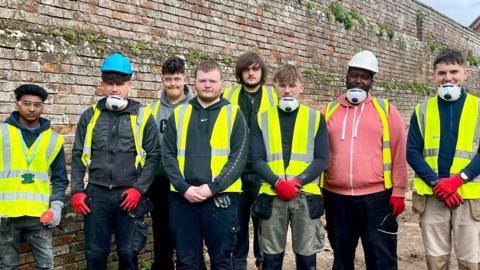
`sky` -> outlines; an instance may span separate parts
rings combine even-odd
[[[480,0],[418,0],[430,6],[438,11],[443,14],[453,19],[461,24],[465,26],[469,26],[480,14]]]

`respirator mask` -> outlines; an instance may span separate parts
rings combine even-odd
[[[124,109],[128,104],[128,100],[123,98],[119,96],[114,95],[112,96],[108,96],[105,103],[107,108],[112,111],[118,111]]]
[[[461,94],[461,87],[455,84],[451,83],[447,83],[438,87],[438,96],[443,99],[443,100],[452,102],[457,100],[460,98]]]
[[[282,110],[286,112],[291,112],[297,109],[299,106],[300,105],[298,100],[292,97],[285,97],[281,98],[278,104],[278,107]]]
[[[348,89],[346,93],[346,99],[351,103],[355,105],[361,103],[366,100],[367,96],[367,92],[364,90],[360,88],[350,88],[352,89]]]

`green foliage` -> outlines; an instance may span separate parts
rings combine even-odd
[[[314,5],[312,1],[308,1],[305,3],[305,7],[309,13],[310,12],[313,10],[314,6]]]
[[[137,55],[138,55],[144,50],[147,48],[147,43],[143,41],[138,41],[140,42],[131,42],[129,45],[130,51],[131,49],[132,54]]]
[[[75,41],[77,39],[77,35],[74,31],[70,29],[67,29],[63,31],[62,34],[65,39],[65,40],[70,41]]]
[[[471,66],[473,66],[478,67],[480,63],[480,59],[474,56],[471,52],[472,51],[469,51],[466,56],[465,59],[469,64]]]
[[[329,10],[334,16],[336,21],[343,24],[346,30],[352,29],[351,28],[353,24],[352,21],[352,17],[349,12],[347,12],[341,4],[337,2],[333,3],[329,5]]]
[[[428,46],[430,53],[434,53],[439,52],[445,49],[445,46],[442,44],[438,42],[434,41],[428,43]]]
[[[213,59],[213,56],[207,52],[196,49],[194,50],[193,50],[188,53],[185,58],[186,62],[190,65],[195,65],[202,61],[211,60]]]
[[[235,57],[234,57],[230,55],[224,55],[222,59],[221,58],[221,62],[228,66],[234,63],[235,63],[236,60]]]
[[[381,37],[383,37],[385,33],[391,42],[392,41],[395,35],[395,33],[391,28],[384,24],[380,23],[378,24],[379,30],[378,36]]]
[[[167,58],[170,57],[175,56],[177,54],[175,50],[173,48],[169,47],[164,51],[164,55],[165,54]]]
[[[425,94],[425,95],[429,95],[435,92],[436,91],[432,88],[422,83],[417,82],[407,83],[393,80],[391,81],[378,82],[377,85],[386,89],[387,90],[411,90],[417,92],[421,92]]]
[[[366,24],[365,20],[363,20],[363,18],[354,10],[349,13],[352,19],[355,20],[363,26],[367,25]]]

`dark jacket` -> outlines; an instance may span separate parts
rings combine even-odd
[[[50,166],[51,172],[50,180],[52,188],[51,192],[50,201],[60,201],[64,202],[65,198],[65,192],[67,187],[69,183],[67,173],[65,162],[65,155],[63,145],[62,147],[53,161]],[[20,129],[23,138],[27,147],[31,146],[41,133],[50,128],[50,121],[44,118],[40,118],[40,125],[38,129],[31,131],[22,125],[19,121],[19,112],[13,112],[4,122]]]
[[[321,172],[326,170],[328,165],[328,155],[329,147],[328,134],[324,115],[322,113],[321,117],[319,127],[315,136],[314,145],[314,159],[309,165],[297,178],[302,185],[308,184],[320,175]],[[274,186],[279,177],[268,167],[266,160],[265,141],[264,143],[262,132],[258,124],[258,120],[255,120],[252,126],[250,156],[255,172],[263,179],[271,185]],[[292,112],[285,112],[278,108],[281,133],[277,135],[282,137],[282,150],[285,169],[289,164],[291,156],[291,150],[293,137],[293,133],[298,112],[298,109]]]
[[[439,170],[437,175],[425,161],[423,156],[424,144],[424,140],[419,128],[415,112],[413,114],[411,118],[407,142],[407,161],[418,176],[426,183],[431,186],[434,186],[439,178],[446,178],[450,177],[450,169],[452,165],[457,141],[460,118],[466,97],[464,90],[462,88],[462,95],[457,101],[453,102],[446,101],[438,97],[438,105],[440,117],[440,146],[438,160],[438,166]],[[480,174],[480,155],[477,154],[471,162],[462,170],[471,180]]]
[[[91,161],[89,172],[88,183],[110,188],[121,187],[134,187],[143,194],[146,192],[153,179],[156,167],[160,161],[160,148],[158,131],[152,115],[148,120],[144,130],[142,146],[147,154],[144,168],[139,167],[135,169],[135,161],[136,153],[134,140],[130,118],[130,114],[137,114],[141,104],[135,101],[130,99],[127,107],[123,110],[116,112],[110,111],[106,108],[105,103],[106,99],[104,98],[97,102],[97,107],[102,111],[93,130],[91,150]],[[72,152],[72,194],[80,192],[84,192],[84,184],[83,180],[85,175],[86,169],[81,160],[86,132],[87,127],[93,115],[94,111],[91,106],[82,115],[77,126],[74,145]]]
[[[175,188],[182,194],[191,186],[199,186],[203,184],[207,184],[214,195],[221,192],[230,186],[235,180],[239,178],[243,170],[247,160],[247,129],[245,120],[240,110],[238,112],[233,126],[230,143],[230,153],[228,161],[224,166],[220,174],[212,182],[211,165],[211,151],[210,140],[213,128],[221,108],[230,103],[222,98],[220,101],[204,109],[198,102],[196,97],[189,102],[193,107],[188,127],[188,131],[186,140],[185,165],[184,177],[180,172],[177,157],[177,132],[174,121],[173,115],[169,118],[163,143],[162,154],[165,169],[168,177]]]

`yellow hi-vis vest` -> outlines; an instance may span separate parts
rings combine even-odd
[[[279,114],[276,106],[258,115],[258,120],[265,146],[267,164],[274,174],[283,179],[292,179],[300,174],[310,165],[314,158],[314,151],[315,137],[319,127],[321,117],[321,113],[301,104],[296,117],[293,134],[291,149],[291,155],[288,167],[286,169],[284,164]],[[303,186],[303,191],[309,193],[316,194],[320,194],[319,181],[318,177],[311,182]],[[271,195],[276,195],[275,188],[265,181],[261,185],[259,193],[263,193]]]
[[[212,177],[211,181],[213,182],[228,161],[228,159],[230,152],[230,145],[231,135],[235,119],[239,109],[236,105],[228,104],[221,108],[218,116],[213,128],[212,134],[210,139],[211,153],[211,171]],[[177,157],[179,168],[184,177],[185,163],[185,153],[186,151],[188,127],[192,110],[192,104],[185,104],[178,107],[174,110],[174,117],[177,134]],[[239,177],[226,189],[222,192],[241,192],[241,181]],[[170,186],[171,191],[177,191],[171,184]]]
[[[384,185],[386,189],[392,188],[392,178],[391,174],[392,166],[392,160],[390,144],[390,133],[388,121],[389,103],[387,99],[379,98],[373,98],[372,102],[376,110],[377,111],[383,127],[383,134],[382,138],[383,142],[383,163]],[[327,123],[331,116],[340,105],[337,101],[333,101],[328,103],[326,107],[325,117]],[[323,187],[325,175],[322,173],[321,187]]]
[[[272,107],[276,107],[278,103],[278,99],[275,91],[272,86],[263,85],[261,86],[262,96],[261,101],[258,113],[262,113]],[[223,94],[223,98],[227,99],[231,103],[235,105],[239,105],[239,95],[242,89],[242,85],[234,85],[225,89]]]
[[[478,98],[472,95],[467,94],[460,118],[456,148],[450,172],[451,175],[457,174],[468,165],[477,154],[479,150],[480,134],[480,103]],[[424,140],[424,146],[423,155],[426,162],[434,172],[438,173],[438,158],[440,143],[440,118],[438,106],[438,98],[434,97],[421,104],[416,106],[415,112],[419,128]],[[480,198],[480,177],[476,177],[473,181],[468,182],[460,187],[458,191],[461,196],[465,199],[476,199]],[[432,189],[415,174],[414,185],[417,194],[424,195],[432,194]]]
[[[0,216],[13,217],[27,216],[40,217],[43,212],[49,208],[49,201],[51,193],[50,182],[50,166],[62,147],[64,138],[50,128],[42,132],[38,138],[38,146],[29,167],[22,147],[22,138],[21,130],[14,126],[4,123],[0,125],[0,143],[1,147],[0,156]],[[34,174],[33,183],[22,184],[22,175],[26,173],[30,173]],[[27,151],[30,156],[34,150],[37,140]]]
[[[144,130],[149,117],[151,113],[150,107],[145,107],[141,106],[138,112],[138,115],[130,114],[130,119],[132,131],[134,138],[135,146],[137,155],[135,161],[135,167],[138,168],[139,164],[142,168],[144,166],[146,157],[146,151],[142,148],[143,136]],[[93,130],[102,111],[96,107],[96,105],[92,106],[94,113],[87,127],[81,160],[85,167],[88,169],[91,162],[91,149],[93,134]]]

